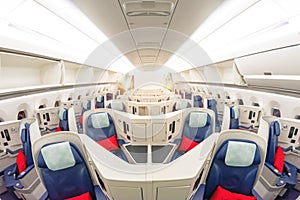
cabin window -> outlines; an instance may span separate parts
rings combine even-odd
[[[17,119],[20,120],[26,118],[26,114],[25,110],[23,110],[19,112],[17,116]]]
[[[59,107],[61,103],[61,102],[62,101],[59,100],[55,101],[55,102],[54,106],[57,107]]]
[[[244,103],[242,99],[238,99],[238,104],[240,105],[244,105]]]
[[[278,108],[274,107],[275,108],[272,108],[271,112],[273,116],[280,117],[281,117],[281,112]]]
[[[260,107],[259,103],[255,102],[253,102],[252,105],[258,107]]]
[[[70,97],[66,100],[71,101],[72,99],[72,97]]]
[[[4,119],[0,117],[0,122],[4,122],[5,120]]]
[[[45,104],[41,104],[38,108],[39,109],[46,108],[46,105]]]
[[[230,99],[230,96],[226,96],[226,99]]]
[[[295,118],[295,119],[300,120],[300,115],[296,115]]]

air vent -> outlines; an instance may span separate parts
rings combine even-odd
[[[123,7],[127,16],[132,16],[130,17],[137,16],[167,16],[171,15],[174,5],[172,2],[162,1],[133,1],[131,2],[125,2],[123,5]]]

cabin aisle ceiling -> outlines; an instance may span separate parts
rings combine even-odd
[[[72,0],[73,3],[114,43],[121,52],[125,54],[135,67],[148,65],[163,65],[170,57],[203,22],[224,0],[163,0],[159,1],[125,0]],[[172,41],[174,36],[169,33],[174,31],[180,33],[180,38],[177,38],[176,45],[172,44],[172,46],[168,47],[168,42],[164,44],[164,41]],[[126,36],[120,36],[120,34],[130,34]]]

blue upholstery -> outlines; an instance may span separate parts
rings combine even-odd
[[[198,113],[196,112],[192,112],[190,113],[189,113],[185,120],[182,132],[183,134],[183,136],[185,136],[194,141],[199,143],[201,142],[211,134],[212,134],[211,118],[207,113],[207,118],[206,125],[203,127],[190,127],[190,117],[191,113]],[[202,112],[197,112],[200,113]]]
[[[20,179],[27,175],[26,174],[34,168],[31,145],[30,134],[30,125],[29,123],[25,123],[23,129],[22,127],[21,134],[22,150],[26,158],[26,169],[20,175],[17,171],[17,165],[15,164],[11,166],[4,171],[4,174],[5,186],[13,191],[13,187],[23,188],[19,180]]]
[[[276,151],[278,144],[278,137],[280,134],[280,126],[278,121],[273,121],[272,123],[271,121],[269,132],[268,146],[267,149],[266,162],[271,163],[269,164],[273,165]]]
[[[193,101],[194,107],[201,107],[202,109],[203,105],[202,98],[200,95],[195,95]]]
[[[235,112],[235,110],[239,109],[235,106],[231,106],[233,107],[230,107],[230,124],[229,129],[238,129],[239,127],[239,119]]]
[[[108,101],[113,99],[113,94],[111,93],[106,93],[106,100]]]
[[[188,114],[185,120],[182,131],[182,136],[184,136],[198,143],[202,142],[205,138],[209,137],[212,133],[212,129],[211,120],[210,116],[207,113],[207,118],[205,126],[201,127],[191,127],[190,124],[190,115],[193,113],[202,113],[204,112],[196,111]],[[183,155],[185,152],[177,150],[174,153],[171,160],[173,160]],[[179,143],[178,146],[180,146],[180,143],[178,142]]]
[[[98,113],[93,113],[93,114],[89,115],[87,121],[87,125],[86,134],[91,138],[96,141],[98,141],[109,138],[114,135],[116,135],[116,131],[115,126],[111,117],[110,114],[107,113],[108,118],[109,122],[109,126],[104,128],[93,128],[92,117],[94,115]],[[97,112],[99,113],[101,112]]]
[[[297,182],[297,168],[293,165],[285,161],[284,164],[284,170],[282,174],[281,175],[275,167],[274,168],[274,163],[276,151],[278,146],[278,137],[280,134],[280,125],[278,121],[274,121],[270,123],[269,133],[268,146],[267,151],[265,165],[267,167],[277,176],[281,178],[277,184],[277,186],[284,184],[286,184],[286,187],[291,188],[295,186]]]
[[[90,110],[91,110],[91,100],[86,100],[82,102],[82,114],[87,111]]]
[[[95,101],[95,108],[104,108],[104,96],[100,96],[102,97],[98,96]]]
[[[213,110],[215,114],[216,132],[220,131],[221,128],[220,123],[218,119],[217,103],[218,102],[214,99],[209,99],[208,102],[208,109],[209,109]]]
[[[107,113],[109,124],[109,126],[104,128],[94,128],[92,120],[92,116],[102,112],[96,112],[98,113],[94,113],[88,116],[87,123],[86,134],[95,141],[97,142],[111,137],[115,135],[116,135],[116,131],[114,123],[112,117]],[[118,149],[111,152],[113,153],[125,161],[127,161],[127,159],[124,153],[121,149]],[[124,142],[123,140],[119,140],[120,142]],[[121,145],[123,145],[119,143],[119,147]]]
[[[251,191],[252,191],[261,159],[259,150],[257,146],[254,142],[246,140],[236,140],[232,139],[224,142],[217,151],[213,158],[213,159],[206,181],[204,196],[206,198],[210,198],[213,193],[218,186],[222,186],[223,188],[232,192],[241,194],[246,195],[252,195]],[[229,142],[230,141],[235,141],[255,144],[256,148],[253,161],[251,165],[246,167],[241,167],[227,166],[225,163],[225,159]]]
[[[75,161],[75,165],[71,167],[61,170],[53,171],[48,168],[41,152],[39,153],[38,158],[38,166],[40,170],[43,181],[48,192],[49,198],[52,200],[60,200],[77,196],[87,192],[89,192],[93,199],[95,199],[95,193],[93,183],[89,171],[83,158],[79,150],[75,146],[74,144],[70,143],[71,150]],[[54,144],[49,144],[44,146],[52,145]]]
[[[185,99],[190,99],[191,101],[192,97],[192,93],[190,92],[185,92]]]
[[[59,122],[59,126],[61,129],[61,131],[69,131],[68,118],[68,110],[64,108],[63,108],[58,112],[61,112],[59,116],[60,120]]]

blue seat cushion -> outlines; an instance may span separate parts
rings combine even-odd
[[[59,200],[77,196],[86,192],[89,192],[94,199],[95,197],[94,187],[87,167],[84,160],[79,151],[71,142],[70,144],[72,153],[76,164],[72,167],[55,171],[51,170],[48,168],[44,159],[42,153],[39,153],[38,160],[38,166],[40,169],[43,181],[48,192],[49,196],[51,200]],[[47,146],[52,144],[48,144]]]
[[[210,198],[213,193],[220,184],[223,188],[232,192],[241,194],[246,195],[250,195],[253,188],[257,173],[259,165],[261,161],[260,154],[258,148],[256,148],[252,164],[246,167],[239,167],[227,166],[225,163],[225,159],[229,142],[228,140],[222,144],[217,152],[214,157],[212,163],[206,182],[205,194],[205,198]],[[243,140],[229,140],[231,141],[235,141],[244,142],[257,145],[250,141]]]

